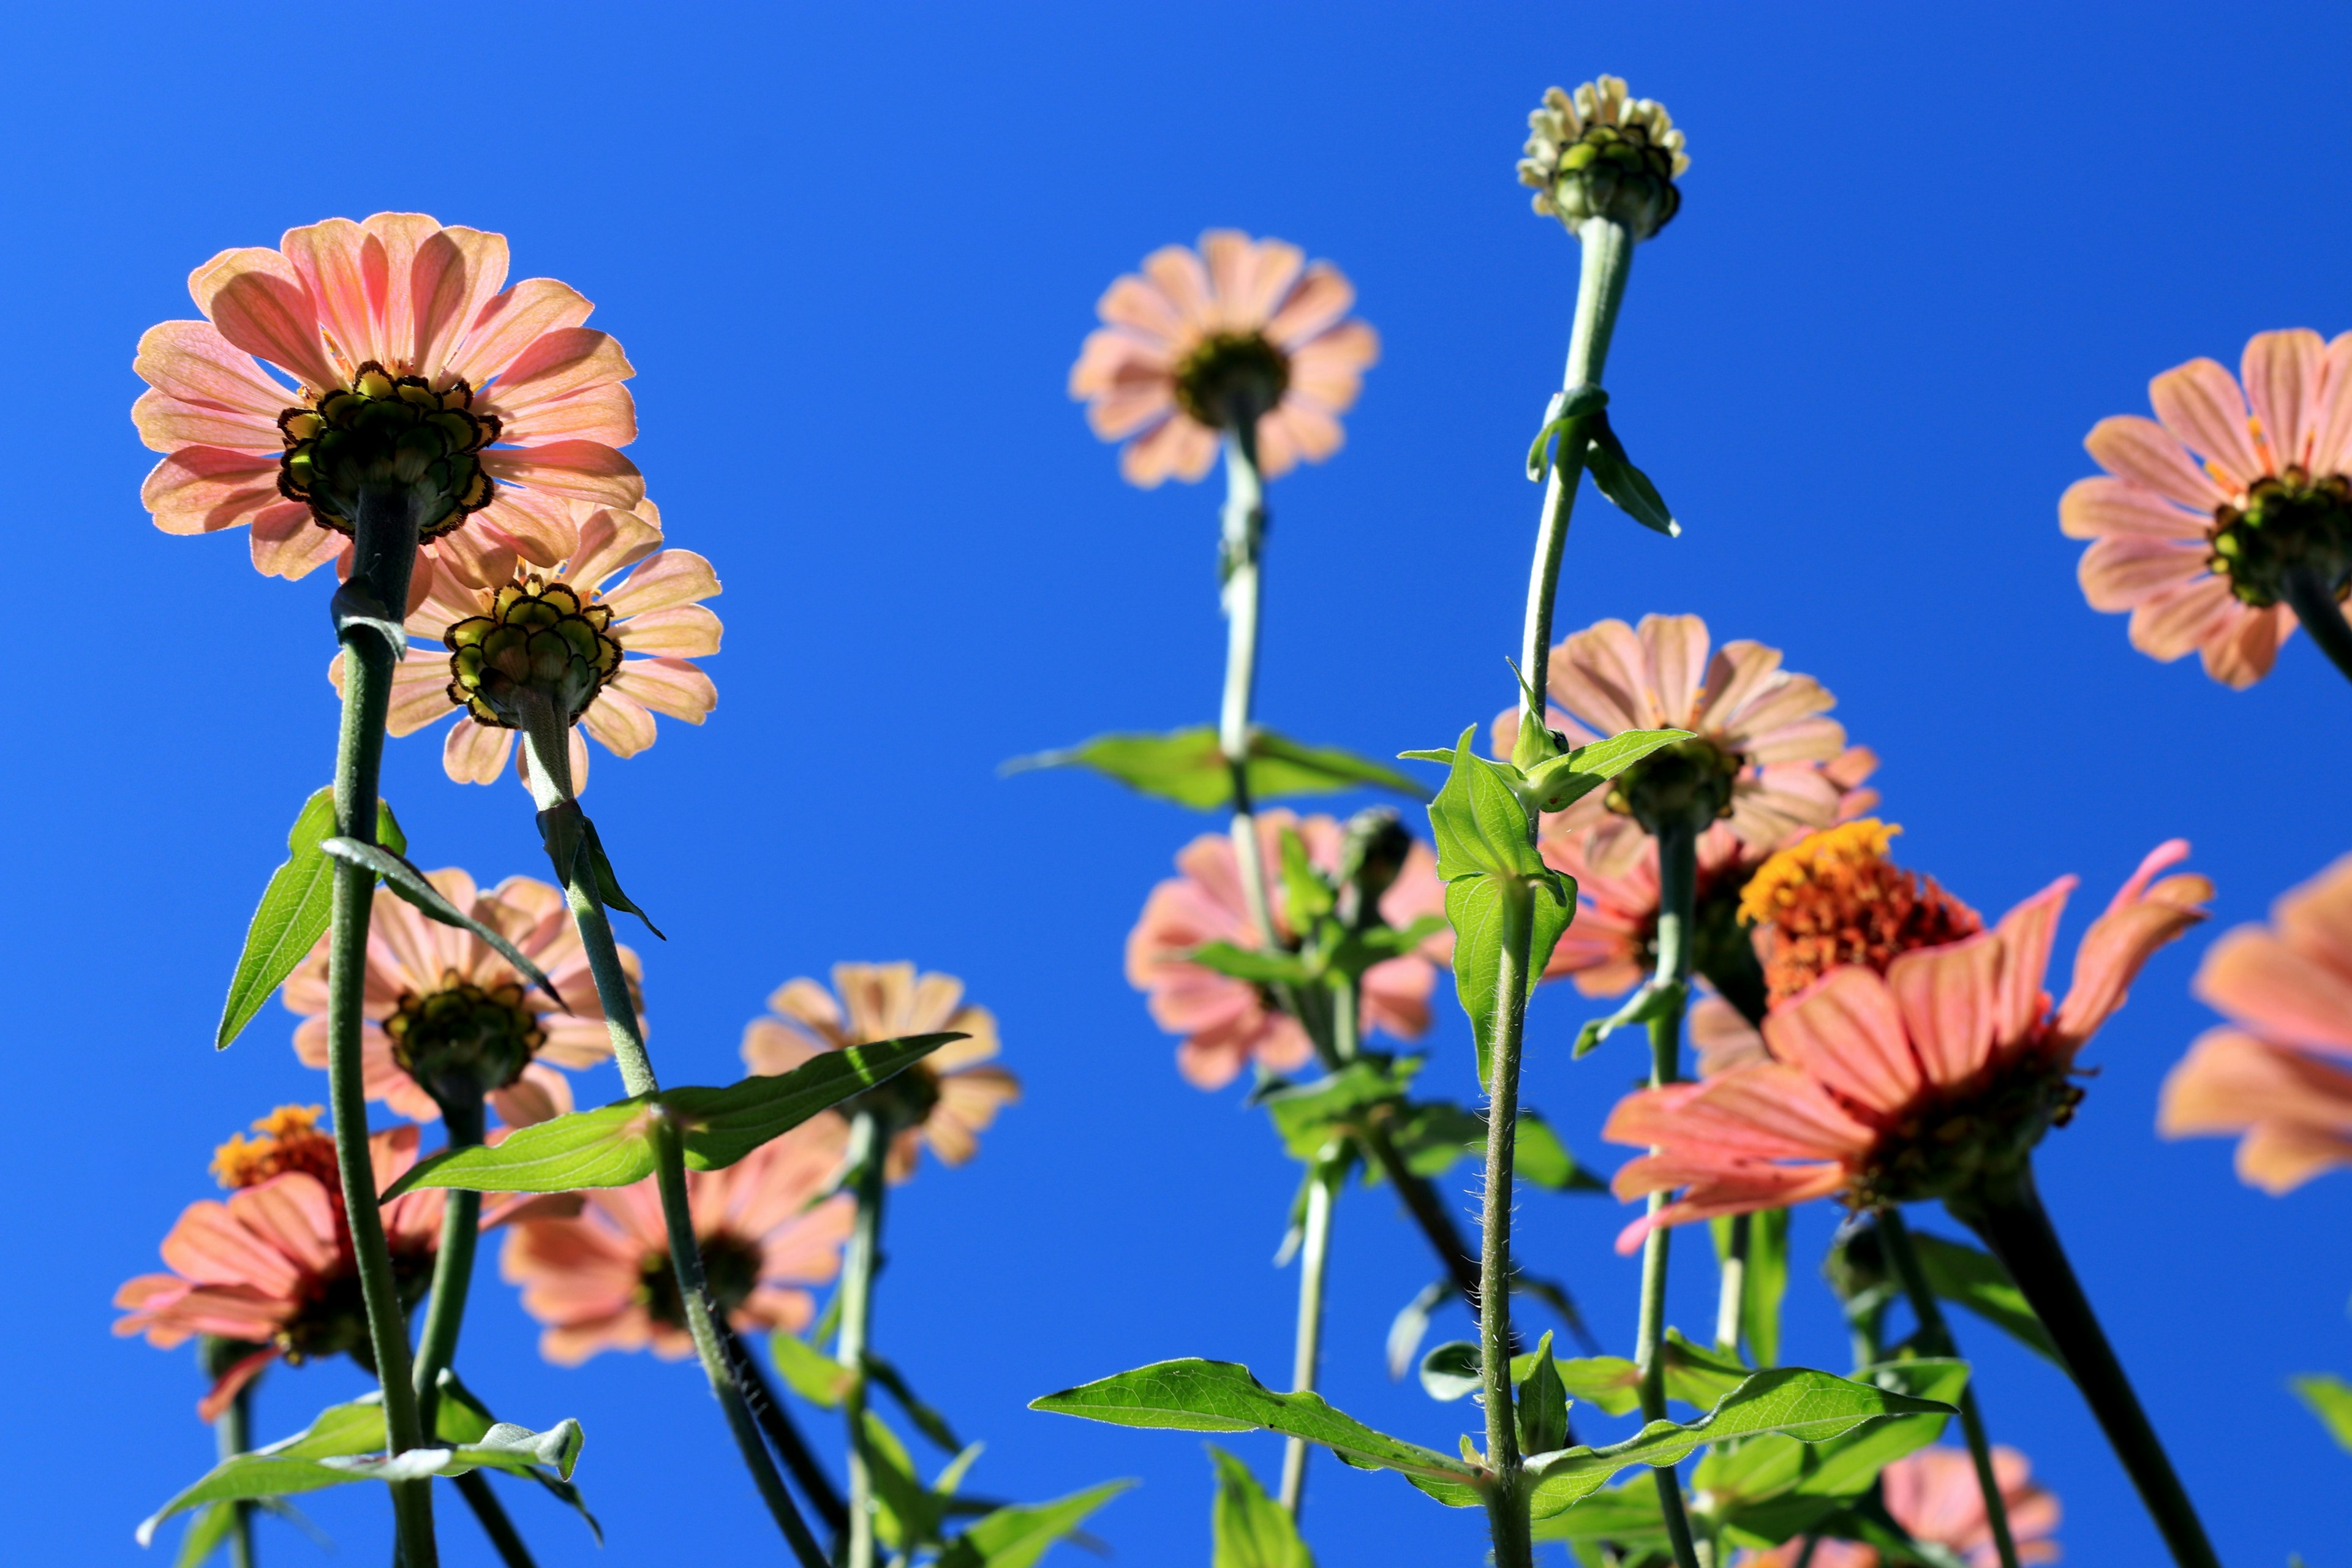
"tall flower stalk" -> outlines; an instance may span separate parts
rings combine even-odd
[[[856,1214],[839,1286],[840,1324],[835,1357],[851,1373],[843,1404],[848,1434],[847,1568],[875,1568],[878,1559],[877,1498],[866,1425],[868,1383],[866,1369],[873,1328],[874,1289],[881,1263],[880,1240],[887,1184],[885,1165],[891,1136],[877,1107],[866,1106],[853,1112],[846,1162],[852,1171]]]

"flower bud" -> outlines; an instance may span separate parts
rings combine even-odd
[[[414,500],[420,542],[455,531],[467,514],[489,505],[495,491],[478,455],[501,434],[498,416],[470,413],[471,388],[461,377],[438,390],[416,375],[394,376],[373,360],[360,365],[350,385],[327,391],[312,405],[286,409],[277,423],[287,445],[280,458],[278,489],[288,499],[306,502],[320,525],[347,535],[354,535],[362,492],[406,491]]]
[[[1538,214],[1555,216],[1572,230],[1587,217],[1602,216],[1623,226],[1637,240],[1651,237],[1676,214],[1680,197],[1674,180],[1688,168],[1684,138],[1663,106],[1651,100],[1628,100],[1623,79],[1604,75],[1570,94],[1554,86],[1529,117],[1530,132],[1518,170],[1520,182],[1536,189],[1532,205]]]

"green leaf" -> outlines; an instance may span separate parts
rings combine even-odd
[[[1163,734],[1117,733],[1099,736],[1073,747],[1013,759],[1002,766],[1000,773],[1081,765],[1146,795],[1204,812],[1223,808],[1232,799],[1232,774],[1213,726],[1196,726]],[[1417,783],[1394,770],[1338,748],[1306,746],[1263,728],[1252,728],[1246,775],[1253,800],[1335,793],[1368,785],[1422,801],[1429,795]]]
[[[838,1408],[855,1383],[855,1373],[798,1336],[778,1330],[769,1340],[771,1357],[780,1376],[802,1397],[825,1409]]]
[[[1214,1444],[1206,1446],[1218,1473],[1218,1488],[1213,1510],[1213,1568],[1314,1568],[1314,1559],[1300,1537],[1289,1512],[1270,1499],[1245,1463]]]
[[[1775,1535],[1784,1526],[1791,1531],[1811,1522],[1802,1510],[1786,1510],[1779,1516],[1759,1516],[1751,1506],[1790,1495],[1826,1500],[1812,1516],[1869,1489],[1885,1466],[1938,1438],[1947,1422],[1944,1415],[1895,1415],[1866,1421],[1840,1436],[1811,1445],[1780,1436],[1759,1436],[1716,1448],[1693,1470],[1692,1487],[1723,1501],[1724,1516],[1757,1536]],[[1948,1405],[1958,1400],[1969,1376],[1966,1362],[1925,1358],[1862,1368],[1854,1379],[1916,1398]]]
[[[1548,1123],[1535,1111],[1522,1111],[1517,1120],[1513,1169],[1519,1179],[1553,1192],[1606,1193],[1609,1184],[1582,1167]]]
[[[1360,1126],[1367,1109],[1398,1100],[1420,1066],[1417,1058],[1389,1064],[1360,1058],[1320,1079],[1274,1090],[1260,1099],[1291,1157],[1312,1163],[1335,1137],[1346,1135]]]
[[[1442,1402],[1452,1402],[1476,1393],[1482,1384],[1482,1356],[1478,1346],[1471,1342],[1454,1341],[1433,1346],[1423,1358],[1418,1368],[1421,1384],[1430,1396]],[[1515,1382],[1518,1374],[1515,1358],[1514,1373]]]
[[[225,1544],[236,1523],[236,1503],[224,1501],[206,1504],[190,1522],[174,1560],[174,1568],[198,1568]]]
[[[891,1394],[915,1426],[934,1444],[951,1456],[963,1450],[965,1446],[955,1436],[943,1417],[915,1396],[900,1373],[892,1363],[869,1352],[864,1357],[864,1366],[869,1378]]]
[[[2037,1315],[1997,1258],[1968,1245],[1917,1230],[1911,1237],[1933,1293],[1983,1318],[2062,1369],[2064,1363]]]
[[[1031,1568],[1051,1545],[1073,1533],[1088,1516],[1135,1483],[1118,1479],[1043,1504],[1004,1506],[983,1517],[950,1542],[939,1560],[940,1568]]]
[[[587,858],[589,874],[600,900],[606,907],[633,914],[658,939],[666,941],[666,937],[640,907],[631,900],[621,888],[594,826],[583,814],[581,818],[583,838],[578,852]]]
[[[1574,879],[1549,869],[1527,879],[1532,886],[1514,887],[1497,875],[1465,876],[1445,885],[1444,906],[1457,936],[1453,963],[1458,1001],[1473,1025],[1480,1082],[1487,1081],[1496,1019],[1508,903],[1515,899],[1525,900],[1529,930],[1524,988],[1531,998],[1556,944],[1573,920],[1576,905]]]
[[[330,928],[333,865],[320,847],[337,833],[331,786],[313,793],[305,803],[288,835],[289,859],[273,872],[250,922],[216,1031],[215,1048],[226,1048]],[[387,805],[379,804],[378,838],[400,852],[407,843]]]
[[[1608,401],[1606,390],[1590,384],[1582,384],[1553,394],[1546,411],[1545,420],[1528,453],[1527,472],[1530,481],[1542,481],[1557,457],[1550,449],[1553,436],[1567,435],[1570,424],[1605,408]]]
[[[1479,756],[1473,744],[1477,726],[1464,729],[1450,757],[1451,773],[1428,809],[1438,852],[1437,876],[1448,882],[1473,875],[1497,874],[1509,878],[1538,877],[1549,870],[1531,841],[1527,812],[1517,795],[1517,770]]]
[[[917,1476],[904,1445],[879,1416],[870,1409],[862,1413],[863,1452],[877,1505],[877,1534],[886,1545],[904,1552],[939,1541],[941,1518],[937,1500]]]
[[[1663,1544],[1667,1539],[1657,1485],[1650,1476],[1642,1475],[1618,1487],[1595,1491],[1565,1511],[1534,1524],[1531,1533],[1538,1541],[1608,1541],[1628,1547]]]
[[[1603,413],[1593,418],[1587,426],[1591,439],[1586,454],[1586,465],[1599,489],[1619,509],[1646,527],[1673,538],[1680,533],[1679,526],[1650,479],[1632,463]]]
[[[1662,747],[1694,738],[1690,731],[1675,729],[1625,731],[1563,753],[1528,768],[1523,787],[1524,795],[1545,812],[1561,811],[1596,788],[1621,774]]]
[[[1558,1450],[1566,1440],[1569,1399],[1551,1354],[1552,1335],[1549,1331],[1542,1335],[1524,1381],[1517,1381],[1517,1412],[1522,1452],[1541,1453]]]
[[[2319,1420],[2340,1447],[2352,1452],[2352,1386],[2329,1374],[2304,1374],[2290,1380],[2290,1387]]]
[[[1686,1425],[1654,1420],[1633,1437],[1602,1447],[1578,1447],[1528,1458],[1532,1518],[1549,1518],[1598,1489],[1619,1470],[1633,1465],[1674,1465],[1698,1447],[1742,1436],[1775,1433],[1811,1442],[1841,1436],[1865,1421],[1890,1415],[1951,1415],[1948,1406],[1809,1369],[1781,1368],[1755,1373],[1721,1399],[1706,1415]]]
[[[1030,1407],[1128,1426],[1221,1433],[1266,1429],[1319,1444],[1353,1467],[1394,1469],[1424,1492],[1453,1507],[1476,1507],[1475,1470],[1455,1459],[1382,1434],[1338,1411],[1313,1393],[1276,1394],[1236,1363],[1185,1359],[1156,1363],[1034,1400]]]
[[[654,1173],[652,1131],[656,1116],[668,1113],[679,1125],[688,1166],[700,1171],[723,1168],[828,1108],[876,1086],[960,1035],[942,1032],[822,1052],[786,1074],[752,1077],[728,1088],[683,1087],[562,1116],[514,1131],[499,1143],[444,1151],[413,1166],[382,1194],[385,1201],[420,1186],[489,1192],[561,1192],[628,1185]]]
[[[1223,941],[1213,941],[1180,954],[1183,961],[1224,975],[1256,984],[1307,984],[1318,979],[1318,969],[1307,956],[1286,951],[1243,948]]]
[[[498,1423],[489,1409],[446,1367],[439,1373],[435,1415],[436,1438],[444,1443],[457,1445],[481,1442]],[[511,1472],[535,1482],[580,1515],[600,1546],[604,1542],[600,1522],[586,1506],[577,1486],[541,1466]],[[370,1403],[379,1396],[370,1394]]]
[[[567,1006],[545,973],[499,931],[461,910],[435,887],[421,870],[395,851],[347,837],[331,837],[321,841],[319,847],[327,855],[370,870],[404,901],[438,922],[468,931],[501,956],[530,982],[562,1007]]]
[[[1286,910],[1293,930],[1309,931],[1321,917],[1333,912],[1337,894],[1310,859],[1303,837],[1294,828],[1284,827],[1279,836],[1280,870]]]

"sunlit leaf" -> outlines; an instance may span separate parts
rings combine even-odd
[[[1031,1568],[1050,1546],[1072,1534],[1092,1513],[1135,1483],[1125,1479],[1102,1484],[1045,1504],[1003,1506],[986,1515],[950,1542],[939,1559],[939,1568]]]
[[[1222,752],[1214,726],[1196,726],[1162,734],[1122,733],[1102,735],[1075,746],[1013,759],[999,770],[1003,773],[1069,766],[1086,767],[1151,796],[1202,811],[1219,810],[1232,801],[1231,769]],[[1338,748],[1306,746],[1263,728],[1253,728],[1245,778],[1252,798],[1258,801],[1373,787],[1418,800],[1428,799],[1427,792],[1402,773]]]
[[[2352,1385],[2329,1374],[2305,1374],[2290,1380],[2290,1386],[2305,1405],[2315,1415],[2339,1447],[2352,1451]]]
[[[919,1431],[939,1447],[953,1456],[966,1447],[954,1435],[942,1415],[918,1399],[894,1364],[869,1352],[863,1360],[867,1377],[889,1393]]]
[[[1925,1232],[1914,1231],[1911,1237],[1929,1286],[1937,1296],[1963,1307],[1998,1327],[2063,1370],[2063,1362],[2033,1310],[1999,1259],[1973,1247]]]
[[[1524,1379],[1517,1378],[1516,1404],[1522,1453],[1544,1453],[1557,1450],[1566,1442],[1569,1399],[1551,1354],[1552,1336],[1549,1331],[1542,1335]]]
[[[780,1376],[802,1397],[824,1408],[837,1408],[846,1396],[856,1380],[854,1371],[796,1335],[780,1330],[770,1338],[771,1357]]]
[[[1654,484],[1630,459],[1603,412],[1591,418],[1586,426],[1591,440],[1586,453],[1586,468],[1605,497],[1633,520],[1653,530],[1671,537],[1679,535],[1679,526]]]
[[[274,871],[251,920],[216,1031],[215,1048],[226,1048],[327,931],[331,922],[333,863],[320,847],[337,834],[331,787],[320,789],[307,799],[288,835],[289,860]],[[405,850],[405,839],[388,805],[379,804],[377,838],[397,853]]]
[[[782,1075],[751,1077],[724,1089],[686,1088],[664,1091],[661,1101],[678,1118],[686,1147],[686,1163],[697,1170],[722,1169],[817,1114],[897,1075],[942,1046],[967,1037],[956,1032],[940,1032],[879,1041],[821,1053]]]
[[[1625,731],[1582,746],[1528,768],[1521,794],[1545,812],[1559,812],[1623,773],[1660,748],[1693,738],[1691,731],[1675,729]]]
[[[1213,1568],[1314,1568],[1314,1561],[1288,1511],[1271,1500],[1246,1464],[1214,1444],[1207,1447],[1218,1473],[1218,1488],[1213,1511]]]
[[[1283,950],[1244,948],[1223,941],[1214,941],[1181,953],[1183,961],[1219,973],[1255,984],[1307,984],[1318,978],[1315,967],[1305,955]]]

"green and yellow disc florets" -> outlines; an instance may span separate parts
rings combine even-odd
[[[2338,474],[2314,479],[2301,467],[2288,466],[2279,474],[2254,482],[2242,507],[2228,504],[2216,508],[2208,567],[2229,582],[2234,597],[2250,607],[2266,608],[2282,602],[2287,574],[2305,571],[2329,595],[2341,600],[2352,582],[2352,482]]]
[[[287,498],[307,503],[319,525],[350,536],[355,532],[360,496],[365,490],[406,490],[415,498],[420,542],[447,535],[494,499],[495,489],[478,455],[501,434],[498,416],[470,412],[472,391],[462,377],[437,390],[418,375],[394,375],[375,361],[361,364],[348,387],[335,387],[318,396],[313,405],[284,410],[277,423],[287,443],[280,460],[278,489]]]
[[[1633,817],[1654,836],[1664,824],[1683,822],[1697,831],[1731,814],[1733,787],[1744,767],[1744,758],[1707,739],[1696,737],[1659,748],[1616,779],[1604,801],[1610,810]]]
[[[461,980],[453,973],[445,976],[443,987],[427,994],[405,994],[383,1026],[399,1067],[430,1091],[478,1096],[515,1082],[547,1037],[534,1013],[524,1005],[524,989],[518,982],[487,987]]]
[[[613,610],[562,582],[549,583],[534,574],[499,588],[486,614],[461,620],[449,627],[443,639],[452,654],[448,697],[484,725],[517,729],[525,727],[519,702],[529,693],[546,699],[563,725],[573,723],[621,666],[623,647],[610,633]]]
[[[1543,105],[1529,114],[1530,133],[1517,168],[1520,183],[1535,188],[1534,211],[1557,217],[1572,229],[1586,217],[1602,216],[1622,225],[1638,239],[1648,238],[1673,218],[1680,205],[1675,180],[1688,168],[1684,138],[1663,106],[1650,100],[1628,100],[1623,79],[1606,75],[1570,94],[1556,86],[1546,92]]]

